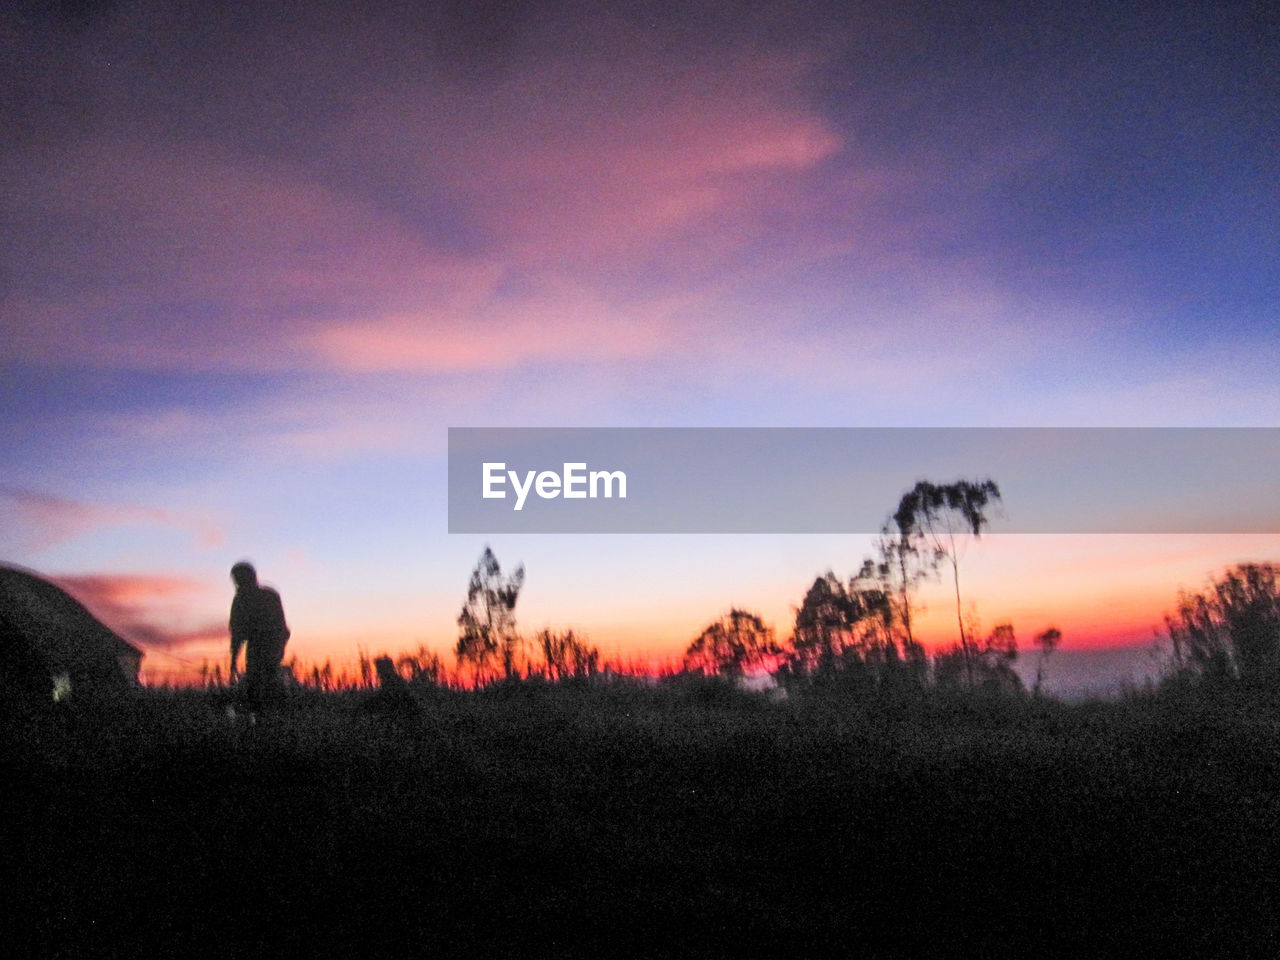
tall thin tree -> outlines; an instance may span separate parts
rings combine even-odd
[[[996,483],[989,478],[979,481],[959,480],[949,484],[937,484],[922,480],[911,490],[904,494],[893,517],[893,522],[904,538],[909,540],[919,549],[927,550],[938,560],[948,560],[952,568],[956,599],[957,618],[966,676],[969,683],[973,681],[974,642],[965,629],[961,600],[958,568],[966,536],[979,538],[982,528],[988,525],[986,510],[990,504],[1001,501],[1001,494]]]

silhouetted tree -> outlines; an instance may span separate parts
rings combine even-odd
[[[892,601],[894,617],[901,626],[903,635],[903,651],[908,661],[924,663],[924,648],[915,641],[912,623],[912,605],[911,596],[921,581],[933,575],[937,571],[938,559],[933,551],[922,551],[917,538],[913,537],[910,530],[904,530],[898,526],[898,515],[894,514],[885,525],[875,543],[878,561],[867,560],[863,564],[874,564],[875,575]]]
[[[977,661],[980,667],[981,680],[985,684],[1016,691],[1022,689],[1021,679],[1013,669],[1013,665],[1018,656],[1018,647],[1014,630],[1012,624],[1005,623],[996,626],[977,650]]]
[[[758,615],[735,608],[704,629],[691,644],[685,655],[685,669],[711,674],[720,673],[739,676],[754,667],[769,666],[774,659],[782,655],[783,651],[776,641],[773,628],[765,625]]]
[[[1240,564],[1230,569],[1204,592],[1193,596],[1181,594],[1177,617],[1164,617],[1174,652],[1175,669],[1209,677],[1251,681],[1275,679],[1280,673],[1280,592],[1277,587],[1277,567],[1269,564]]]
[[[515,626],[514,610],[524,578],[524,567],[520,564],[512,575],[504,578],[499,563],[487,545],[470,577],[466,602],[457,620],[460,630],[455,652],[460,667],[465,664],[470,666],[478,683],[489,678],[496,663],[508,679],[516,675],[520,642]]]
[[[1033,693],[1038,696],[1041,690],[1044,669],[1051,654],[1055,651],[1061,640],[1062,632],[1055,627],[1050,627],[1035,636],[1035,642],[1040,650],[1040,654],[1034,684]]]
[[[1014,692],[1022,689],[1022,681],[1012,667],[1018,656],[1018,648],[1013,625],[1007,623],[996,626],[983,641],[972,640],[977,634],[976,623],[966,630],[971,639],[968,648],[956,643],[934,658],[934,681],[941,686],[965,685]]]
[[[536,643],[543,656],[544,669],[548,678],[554,681],[589,678],[599,671],[600,651],[570,630],[560,633],[545,629],[536,634]]]
[[[871,680],[881,681],[901,675],[922,679],[927,663],[923,648],[911,637],[908,625],[903,623],[893,592],[898,584],[884,552],[879,561],[867,558],[858,572],[845,584],[830,571],[816,578],[797,611],[791,639],[791,655],[786,666],[787,673],[821,677],[838,670],[850,671]]]
[[[861,614],[864,632],[863,643],[869,664],[878,669],[881,679],[908,679],[918,682],[923,680],[927,669],[927,657],[923,646],[914,639],[910,626],[910,594],[919,578],[927,572],[923,567],[914,570],[910,565],[898,565],[896,569],[892,559],[901,555],[893,547],[887,554],[882,552],[879,561],[866,558],[858,574],[850,581],[849,592]],[[897,579],[905,571],[908,580],[906,590],[899,591],[903,581]]]
[[[435,685],[439,683],[444,673],[444,665],[439,656],[421,644],[415,652],[403,654],[395,660],[395,666],[399,675],[409,682]]]
[[[963,551],[963,539],[970,535],[977,539],[983,527],[988,523],[985,511],[989,503],[1002,499],[995,481],[987,479],[975,482],[960,480],[943,486],[922,480],[902,497],[892,520],[902,539],[909,541],[917,551],[930,553],[937,561],[948,560],[952,566],[956,597],[957,620],[960,636],[960,647],[969,683],[973,683],[974,640],[967,635],[963,619],[958,572],[958,564]]]
[[[801,672],[818,673],[835,669],[846,647],[851,644],[853,630],[857,619],[853,603],[841,581],[829,571],[815,579],[797,611],[791,640],[793,666]]]

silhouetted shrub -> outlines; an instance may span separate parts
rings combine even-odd
[[[1164,618],[1172,650],[1172,674],[1191,675],[1211,681],[1271,682],[1280,674],[1280,592],[1277,587],[1276,567],[1271,564],[1240,564],[1229,570],[1206,590],[1196,595],[1181,594],[1177,614]]]

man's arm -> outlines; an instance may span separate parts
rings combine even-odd
[[[234,679],[238,674],[237,663],[240,651],[245,646],[245,639],[242,622],[243,618],[243,611],[240,597],[238,593],[232,603],[229,623],[230,645],[230,676]]]

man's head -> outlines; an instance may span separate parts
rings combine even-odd
[[[257,576],[255,568],[248,562],[241,561],[233,565],[231,569],[231,577],[237,588],[243,588],[252,587],[257,585]]]

